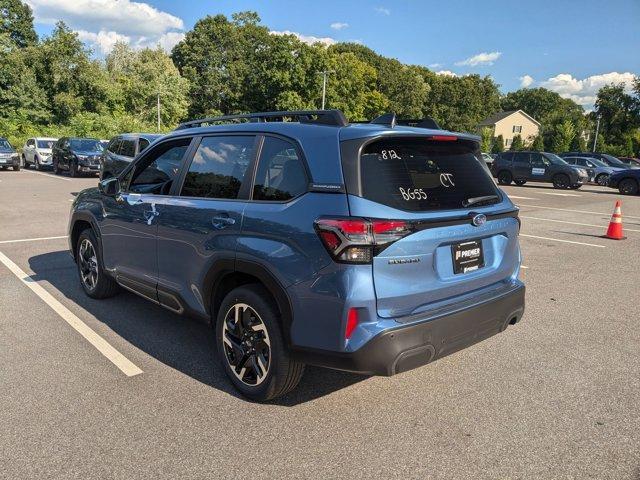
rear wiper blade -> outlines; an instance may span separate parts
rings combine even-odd
[[[472,205],[486,201],[493,200],[500,200],[500,197],[496,195],[491,195],[487,196],[473,197],[463,201],[463,205],[464,207],[468,207]]]

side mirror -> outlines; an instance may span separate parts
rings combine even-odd
[[[120,193],[121,189],[120,183],[118,177],[113,177],[106,179],[99,182],[99,191],[103,194],[109,196],[114,196],[114,197]]]

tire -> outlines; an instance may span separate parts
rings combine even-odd
[[[629,178],[620,181],[618,185],[619,192],[624,195],[637,195],[640,188],[637,181],[633,179]]]
[[[35,169],[38,171],[42,170],[42,166],[41,166],[39,158],[36,155],[35,160]]]
[[[510,172],[506,171],[500,171],[497,177],[498,181],[499,184],[504,185],[508,185],[512,183],[513,178]]]
[[[52,162],[53,167],[53,171],[55,175],[60,175],[61,173],[58,162],[54,159]]]
[[[608,186],[609,179],[609,175],[605,173],[602,173],[596,177],[596,183],[601,186]]]
[[[558,174],[553,177],[552,181],[554,188],[559,189],[565,189],[569,188],[570,184],[570,182],[569,177],[565,174]]]
[[[20,171],[21,169],[21,167],[19,163],[17,164],[19,165],[14,165],[13,168],[14,171]]]
[[[89,227],[80,233],[76,246],[76,262],[81,285],[87,296],[96,299],[102,299],[111,297],[117,294],[119,290],[118,284],[104,272],[100,246],[93,231]],[[90,245],[91,250],[86,245]]]
[[[72,161],[69,166],[69,175],[74,178],[75,178],[79,176],[78,171],[78,167],[77,163]]]
[[[24,169],[29,169],[29,165],[27,161],[25,156],[24,155],[21,157],[22,161],[22,165]]]
[[[519,180],[514,180],[514,183],[518,186],[522,186],[526,184],[526,180],[525,180],[517,179]]]
[[[215,330],[215,341],[219,360],[235,388],[244,396],[254,401],[265,402],[284,395],[296,387],[304,373],[304,364],[291,358],[285,345],[280,323],[280,316],[270,294],[260,284],[249,284],[234,289],[225,297],[218,309]],[[244,366],[238,371],[240,361]]]

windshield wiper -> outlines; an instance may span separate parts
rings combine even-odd
[[[486,201],[493,200],[500,200],[500,197],[496,195],[488,195],[490,196],[473,197],[463,201],[463,205],[464,207],[468,207],[472,205]]]

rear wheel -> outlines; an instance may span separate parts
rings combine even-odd
[[[596,183],[601,186],[608,186],[609,179],[609,175],[605,173],[601,174],[596,177]]]
[[[29,163],[27,161],[26,156],[22,155],[24,156],[21,157],[22,163],[23,168],[28,169],[29,167]]]
[[[563,174],[558,174],[553,177],[552,181],[554,188],[561,189],[565,189],[569,188],[570,184],[569,178],[567,175]]]
[[[510,172],[506,171],[500,171],[498,175],[498,183],[502,185],[509,185],[512,181],[513,178]]]
[[[514,180],[514,183],[519,186],[524,186],[522,185],[526,184],[526,180],[519,179],[515,179],[517,180]]]
[[[70,164],[69,168],[70,176],[73,177],[77,177],[78,175],[78,167],[77,163],[72,161]]]
[[[237,390],[243,395],[255,401],[268,401],[285,394],[297,386],[304,372],[304,364],[292,359],[285,346],[279,320],[280,316],[268,292],[260,285],[252,284],[239,287],[231,291],[223,300],[218,310],[215,333],[218,355],[227,375]]]
[[[54,159],[52,163],[53,163],[53,171],[55,175],[60,175],[61,173],[61,171],[59,167],[58,161],[57,161]]]
[[[92,298],[101,299],[112,297],[119,291],[119,286],[112,278],[106,275],[102,266],[102,258],[99,244],[92,230],[89,228],[80,233],[76,247],[76,261],[82,287],[87,295]]]
[[[634,195],[638,194],[639,188],[638,182],[636,180],[628,178],[629,179],[624,179],[619,183],[618,187],[621,194],[628,195]]]

